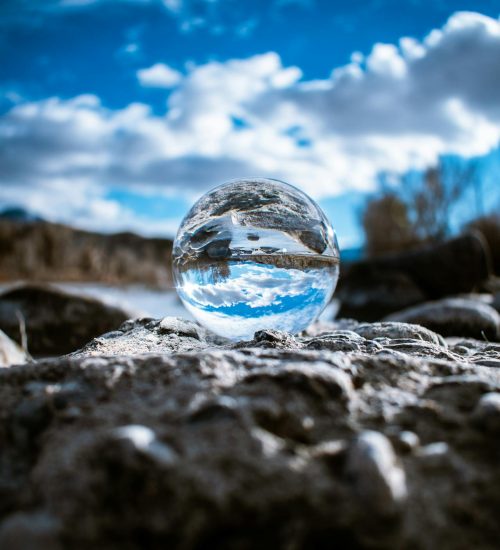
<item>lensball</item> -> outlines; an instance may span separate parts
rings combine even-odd
[[[185,306],[198,322],[219,335],[234,340],[251,340],[255,332],[264,329],[278,329],[295,334],[303,330],[318,317],[330,300],[337,284],[339,269],[339,249],[333,228],[317,204],[297,188],[280,181],[268,179],[240,179],[223,184],[210,191],[197,201],[182,221],[173,246],[173,273],[177,291]]]

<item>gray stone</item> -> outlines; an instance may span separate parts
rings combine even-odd
[[[195,323],[175,317],[168,316],[162,319],[158,326],[159,333],[174,334],[181,336],[191,337],[196,339],[200,339],[200,326]]]
[[[109,436],[116,441],[125,443],[128,447],[134,451],[142,453],[156,461],[162,465],[167,466],[174,464],[177,458],[176,453],[167,445],[158,441],[153,430],[144,426],[138,425],[128,425],[113,429]]]
[[[157,353],[169,351],[187,351],[200,350],[212,345],[224,343],[224,339],[213,334],[194,322],[173,317],[168,317],[161,320],[156,320],[149,318],[142,318],[127,321],[116,330],[96,338],[88,343],[81,350],[77,351],[72,355],[124,355],[144,353]]]
[[[376,323],[370,323],[360,324],[352,330],[365,338],[373,340],[377,338],[398,339],[410,339],[427,342],[446,347],[446,344],[441,336],[417,324],[413,324],[405,322],[380,322]]]
[[[357,492],[364,506],[378,515],[389,516],[396,514],[408,496],[404,471],[399,463],[389,440],[383,434],[373,431],[365,431],[355,438],[349,449],[347,458],[348,462],[347,472],[353,481]]]
[[[342,331],[338,330],[327,334],[323,334],[307,340],[304,343],[305,347],[309,349],[318,349],[336,351],[377,351],[383,348],[375,342],[370,342],[355,332],[351,331]]]
[[[498,425],[500,370],[481,364],[498,358],[500,345],[466,338],[444,341],[426,328],[398,323],[363,324],[344,320],[310,329],[299,337],[276,331],[260,331],[252,341],[236,344],[220,339],[189,321],[168,318],[131,320],[112,332],[95,339],[72,355],[0,369],[0,548],[163,548],[406,548],[495,548],[500,537],[499,510]]]
[[[500,431],[500,392],[490,392],[492,393],[487,393],[481,396],[473,413],[473,419],[480,428],[489,431],[499,433]]]
[[[275,330],[267,330],[257,331],[254,336],[254,345],[261,347],[266,347],[270,346],[274,348],[284,348],[291,349],[298,348],[299,344],[295,338],[286,332]]]
[[[390,312],[402,309],[426,300],[426,295],[407,274],[396,272],[379,272],[364,262],[347,269],[346,276],[340,279],[336,296],[340,301],[339,316],[351,317],[364,321],[374,321],[379,320]]]
[[[399,434],[398,441],[399,446],[403,451],[410,452],[415,450],[419,447],[420,441],[418,437],[414,432],[408,431],[403,431]]]
[[[500,314],[490,306],[481,301],[458,298],[448,298],[438,301],[430,302],[391,314],[384,320],[398,322],[419,324],[444,336],[463,336],[486,340],[500,340]]]

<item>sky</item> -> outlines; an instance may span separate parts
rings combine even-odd
[[[20,206],[47,219],[99,231],[132,230],[142,234],[173,236],[184,214],[202,193],[232,178],[256,176],[278,178],[299,187],[319,202],[337,231],[342,247],[357,246],[363,239],[358,216],[368,194],[375,192],[381,174],[389,172],[399,175],[433,166],[440,157],[479,158],[486,210],[500,209],[500,0],[330,0],[3,0],[0,4],[0,207]]]

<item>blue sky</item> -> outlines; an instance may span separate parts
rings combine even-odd
[[[348,1],[294,0],[255,1],[217,0],[3,0],[0,13],[0,206],[19,204],[47,218],[103,231],[130,229],[146,234],[173,234],[180,219],[199,194],[230,178],[251,175],[276,177],[299,186],[319,201],[333,222],[343,246],[360,243],[362,237],[357,218],[366,193],[374,191],[380,171],[424,170],[442,155],[481,156],[487,209],[498,207],[498,181],[500,125],[500,0],[399,0]]]

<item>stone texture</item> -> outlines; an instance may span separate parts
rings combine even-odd
[[[202,350],[212,345],[223,344],[226,340],[213,334],[194,322],[174,317],[166,317],[161,320],[157,320],[150,318],[140,318],[126,321],[114,331],[99,336],[84,346],[82,350],[76,351],[74,355],[123,355],[147,353],[183,352],[187,351]]]
[[[16,342],[21,343],[21,335],[20,326],[25,323],[28,351],[35,356],[59,355],[75,351],[96,336],[115,329],[131,316],[129,312],[106,304],[98,300],[67,293],[46,285],[22,285],[0,294],[0,329]]]
[[[362,323],[352,328],[356,333],[367,339],[378,339],[382,338],[391,340],[398,339],[407,339],[418,340],[446,347],[444,339],[439,335],[417,324],[404,323],[398,322],[380,322],[378,323]]]
[[[293,549],[324,548],[392,549],[397,548],[434,549],[499,548],[500,470],[498,466],[500,371],[487,363],[498,359],[500,345],[463,338],[445,340],[423,328],[399,323],[363,324],[345,320],[316,326],[297,337],[275,331],[260,331],[253,341],[236,344],[221,341],[188,321],[169,318],[160,321],[145,319],[127,323],[115,332],[98,338],[73,355],[0,370],[0,547],[6,550],[21,548],[76,549],[152,548]]]
[[[449,298],[426,303],[394,313],[386,317],[386,321],[395,321],[418,324],[428,328],[444,336],[462,336],[488,340],[500,340],[500,314],[486,303],[480,300],[474,300],[462,298]]]

